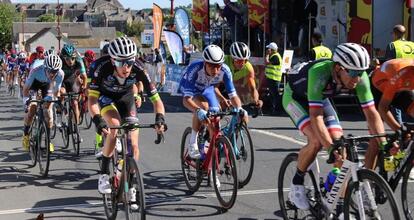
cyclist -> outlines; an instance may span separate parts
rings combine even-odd
[[[27,77],[27,74],[29,69],[29,65],[27,61],[27,57],[25,52],[21,52],[18,57],[17,65],[19,66],[19,72],[18,74],[19,82],[18,82],[20,89],[21,92],[24,85],[24,82]],[[22,93],[21,94],[22,96]]]
[[[43,46],[40,46],[36,47],[36,52],[31,54],[28,60],[30,68],[30,71],[39,66],[43,65],[44,63],[45,56],[44,53],[44,48]]]
[[[106,140],[103,149],[101,173],[98,184],[98,189],[100,193],[111,193],[111,187],[109,181],[109,165],[110,157],[115,147],[117,129],[107,129],[107,125],[112,126],[119,126],[122,120],[133,122],[137,122],[135,103],[132,86],[140,81],[143,82],[145,90],[153,104],[155,113],[155,123],[159,125],[156,127],[157,132],[163,132],[165,122],[164,118],[165,112],[163,103],[155,87],[149,80],[143,69],[141,69],[135,65],[135,58],[137,51],[136,44],[130,39],[126,37],[118,37],[110,42],[109,51],[109,56],[102,57],[95,62],[96,68],[92,75],[92,79],[89,85],[88,100],[90,114],[98,132],[106,134]],[[133,155],[135,160],[139,159],[138,136],[138,130],[130,131],[130,139],[133,150]]]
[[[224,82],[225,88],[232,104],[237,112],[244,116],[244,120],[247,120],[247,113],[241,106],[241,102],[237,94],[233,84],[231,72],[229,68],[224,62],[224,53],[220,47],[212,44],[203,49],[203,60],[195,61],[190,64],[184,72],[179,85],[179,91],[183,93],[183,103],[185,107],[193,113],[192,124],[192,132],[188,149],[190,157],[194,159],[200,158],[200,155],[197,143],[197,136],[202,122],[210,123],[207,116],[207,111],[218,112],[220,107],[215,92],[215,88],[222,82]],[[209,126],[209,132],[212,133],[212,128]]]
[[[289,195],[289,199],[300,209],[309,209],[309,202],[305,194],[304,177],[309,166],[315,159],[318,152],[322,147],[328,150],[331,161],[335,155],[331,151],[331,147],[333,140],[341,137],[343,132],[336,113],[328,97],[332,96],[342,88],[353,89],[355,90],[367,121],[370,132],[374,134],[379,134],[384,132],[384,128],[380,116],[375,108],[372,94],[370,88],[369,78],[365,70],[369,68],[370,59],[366,49],[357,44],[351,43],[344,43],[337,46],[332,59],[322,59],[315,61],[309,63],[300,68],[297,74],[289,74],[288,84],[283,95],[283,106],[286,111],[297,128],[307,136],[307,144],[300,150],[298,159],[297,170],[293,179]],[[371,144],[368,148],[365,157],[365,168],[372,168],[378,151],[377,146]],[[385,138],[380,139],[382,145],[386,144]]]
[[[250,49],[245,43],[241,42],[233,42],[230,47],[230,56],[226,54],[224,62],[230,69],[232,73],[233,83],[240,99],[243,104],[247,104],[252,103],[256,104],[256,106],[261,107],[263,103],[259,98],[259,94],[256,88],[255,75],[254,69],[249,61],[250,55]],[[226,104],[228,102],[219,95],[218,96],[223,104],[223,100]]]
[[[9,91],[17,79],[18,73],[18,65],[17,54],[13,52],[7,60],[7,75],[6,80],[8,87]]]
[[[36,99],[37,90],[41,90],[41,94],[43,99],[48,100],[52,100],[53,97],[59,97],[60,88],[64,77],[64,73],[61,68],[62,66],[62,61],[58,56],[54,55],[49,55],[46,59],[44,64],[32,70],[29,75],[28,79],[27,79],[23,88],[23,104],[27,107],[26,109],[27,113],[24,120],[24,132],[22,144],[25,151],[29,151],[29,130],[36,110],[35,103],[29,104],[28,101],[31,97],[29,96],[35,96],[32,98]],[[43,107],[45,111],[45,117],[48,122],[48,127],[51,128],[53,123],[53,118],[50,113],[51,113],[52,105],[49,103],[45,103]],[[50,147],[52,152],[55,150],[51,142]]]
[[[61,50],[60,56],[63,61],[62,69],[65,73],[64,78],[63,85],[61,89],[61,94],[65,94],[68,92],[73,92],[77,93],[82,91],[86,89],[87,83],[86,69],[82,60],[77,54],[77,52],[74,46],[70,44],[65,44]],[[80,110],[78,104],[78,100],[73,99],[72,105],[74,109],[76,123],[79,124]],[[81,84],[82,81],[82,86]]]
[[[88,71],[90,64],[94,61],[96,56],[95,52],[91,50],[86,50],[88,51],[85,51],[83,59],[87,72]]]

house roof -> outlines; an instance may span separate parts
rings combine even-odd
[[[61,22],[60,24],[61,32],[69,34],[68,35],[68,37],[88,37],[92,35],[92,31],[90,26],[89,23],[85,22]],[[56,28],[57,24],[56,22],[25,22],[24,25],[24,29],[25,33],[36,33],[40,30],[44,29],[45,28]],[[17,35],[17,34],[22,32],[22,23],[20,22],[13,22],[13,35]]]
[[[115,38],[116,36],[116,28],[114,27],[92,27],[92,36],[95,38],[106,39],[110,40]]]
[[[45,10],[47,7],[49,10],[58,8],[58,4],[54,3],[14,3],[13,5],[17,8],[15,9],[20,9],[21,7],[25,7],[28,11],[33,10],[40,9]],[[87,4],[83,3],[60,3],[59,5],[65,10],[77,10],[86,9]]]
[[[123,21],[127,20],[131,16],[129,12],[130,11],[125,10],[117,11],[113,11],[105,10],[104,12],[107,19],[111,21]]]
[[[55,28],[44,28],[41,30],[26,41],[27,46],[28,45],[35,41],[41,37],[48,32],[50,32],[55,36],[59,35],[58,34]],[[62,41],[71,42],[68,38],[63,35],[62,36]]]
[[[123,5],[117,0],[87,0],[87,3],[88,7],[93,8],[93,9],[98,8],[108,3],[113,5],[119,8],[122,8],[123,10]]]
[[[11,1],[9,0],[0,0],[0,3],[11,3]]]

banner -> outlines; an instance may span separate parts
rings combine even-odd
[[[154,37],[153,48],[159,48],[160,41],[163,22],[163,15],[162,11],[160,7],[154,3],[153,6],[153,21]]]
[[[195,30],[207,33],[209,32],[209,0],[193,0],[192,19],[192,23]]]
[[[357,43],[362,45],[367,49],[369,53],[371,53],[372,45],[372,1],[358,0],[352,0],[348,2],[348,18],[347,25],[348,23],[347,29],[348,37],[347,42]]]
[[[188,46],[190,43],[190,29],[189,18],[187,13],[184,9],[180,8],[176,10],[174,20],[175,25],[176,29],[175,28],[176,31],[182,38],[185,46]]]
[[[184,62],[183,57],[183,41],[179,34],[178,33],[174,31],[164,30],[164,34],[167,44],[170,53],[173,59],[175,64],[179,64]]]
[[[414,0],[404,0],[403,13],[403,24],[406,28],[407,26],[406,35],[406,39],[409,40],[414,41],[414,32],[413,28],[414,24]]]
[[[249,0],[247,1],[248,7],[248,12],[249,26],[252,28],[260,27],[261,29],[267,33],[269,33],[270,26],[269,25],[269,0]],[[266,28],[265,26],[266,23]]]
[[[160,53],[163,59],[163,63],[166,63],[167,59],[167,55],[164,43],[162,41],[160,44]]]
[[[346,2],[344,1],[318,0],[318,11],[316,19],[318,25],[315,31],[321,33],[323,37],[323,44],[331,49],[334,49],[338,43],[346,42],[346,21],[347,17],[346,13]]]

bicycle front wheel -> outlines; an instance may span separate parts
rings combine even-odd
[[[250,135],[249,131],[246,125],[242,124],[241,126],[236,129],[235,137],[236,139],[234,145],[233,144],[235,154],[237,161],[237,169],[238,173],[237,174],[240,188],[248,184],[252,176],[253,171],[254,167],[254,152],[252,139]]]
[[[69,120],[67,116],[64,112],[64,109],[60,110],[62,111],[60,115],[57,117],[61,117],[61,127],[59,129],[61,133],[62,137],[63,145],[62,149],[67,149],[69,146],[69,130],[68,126]]]
[[[230,209],[234,204],[236,200],[238,187],[237,171],[236,166],[235,157],[232,145],[226,136],[222,136],[216,139],[214,155],[212,163],[213,181],[214,188],[218,199],[223,208]]]
[[[289,153],[282,162],[279,173],[278,180],[278,198],[282,215],[284,220],[299,219],[323,219],[322,208],[318,209],[314,212],[310,212],[309,210],[302,210],[296,207],[292,201],[290,201],[289,194],[292,183],[293,178],[297,170],[298,153]],[[320,199],[316,199],[318,194],[316,190],[318,188],[312,171],[310,171],[305,175],[304,184],[306,193],[308,200],[311,204],[311,210],[314,207],[321,207],[316,202]]]
[[[128,182],[129,190],[124,190],[128,192],[127,193],[126,198],[124,202],[126,218],[128,220],[145,220],[146,216],[145,209],[145,201],[144,184],[137,163],[133,158],[129,158],[129,172],[127,172],[128,178]]]
[[[413,173],[413,161],[408,160],[403,176],[403,179],[401,189],[401,197],[403,209],[405,217],[409,220],[413,220],[414,218],[414,187],[410,186],[410,175],[412,171]]]
[[[184,132],[182,137],[181,146],[180,161],[181,159],[181,167],[186,185],[190,191],[192,193],[196,192],[199,188],[202,181],[201,165],[200,159],[195,160],[190,158],[187,146],[189,146],[190,141],[190,137],[192,128],[191,127],[187,127]]]
[[[357,171],[359,182],[350,181],[347,188],[344,200],[344,219],[360,219],[363,217],[366,219],[391,219],[398,220],[400,219],[398,206],[396,202],[391,189],[385,180],[375,172],[365,169]],[[362,201],[358,199],[362,197]]]
[[[102,194],[102,196],[104,207],[105,215],[108,217],[106,218],[111,220],[116,218],[118,210],[118,202],[117,198],[118,192],[118,188],[115,188],[115,185],[114,180],[115,182],[116,163],[114,159],[114,157],[112,157],[110,161],[109,168],[110,166],[110,172],[109,176],[111,177],[110,180],[112,192],[109,194]]]
[[[34,118],[29,131],[29,151],[30,163],[30,167],[32,167],[36,166],[37,160],[37,151],[38,145],[37,147],[38,139],[38,125],[39,121],[36,115],[35,118]]]
[[[37,153],[38,162],[40,173],[43,177],[47,177],[49,171],[50,159],[50,142],[49,135],[47,131],[46,121],[42,121],[40,125],[38,136],[38,141],[37,146],[38,144]]]
[[[80,152],[80,137],[78,125],[76,122],[75,118],[75,114],[72,110],[70,115],[71,117],[72,123],[69,124],[69,126],[72,126],[70,130],[72,141],[73,149],[76,156],[79,156]]]

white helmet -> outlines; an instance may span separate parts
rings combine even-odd
[[[235,42],[231,44],[230,49],[230,55],[235,59],[245,60],[249,59],[249,58],[251,54],[249,47],[244,43],[242,42]]]
[[[370,62],[370,57],[366,49],[360,45],[355,43],[342,43],[336,47],[332,60],[339,63],[342,66],[347,69],[352,70],[365,70],[369,68]]]
[[[62,61],[61,61],[60,57],[54,54],[50,54],[49,56],[45,57],[45,61],[44,63],[46,68],[53,70],[56,70],[61,69],[62,65]]]
[[[45,58],[46,57],[52,54],[55,54],[55,51],[51,49],[50,50],[46,50],[44,53]]]
[[[121,60],[133,58],[137,55],[137,47],[135,43],[130,39],[126,37],[120,37],[113,39],[109,44],[108,52],[112,59]]]
[[[18,56],[19,59],[26,59],[27,57],[25,52],[21,52]]]
[[[206,47],[203,52],[203,57],[204,61],[209,63],[216,64],[222,64],[224,61],[224,53],[220,47],[216,45],[212,44]]]

